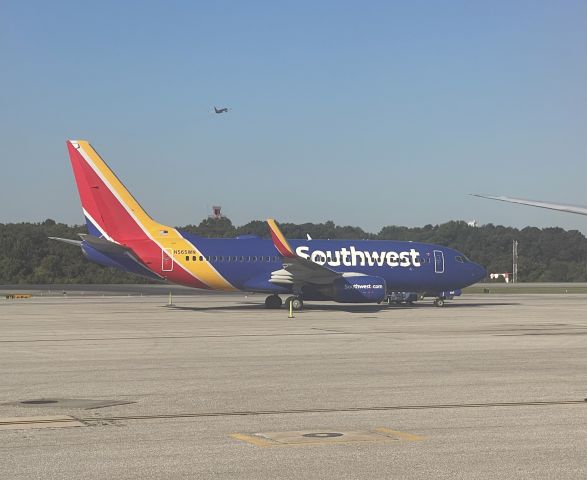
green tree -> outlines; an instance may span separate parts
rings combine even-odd
[[[307,234],[316,239],[359,239],[408,240],[438,244],[454,248],[462,252],[472,260],[485,266],[489,272],[512,272],[512,240],[519,240],[519,280],[524,281],[587,281],[587,238],[577,230],[566,231],[559,228],[544,228],[527,227],[521,230],[490,224],[479,227],[471,227],[461,221],[453,221],[442,224],[411,228],[393,225],[383,227],[378,234],[371,234],[358,227],[337,225],[331,221],[321,223],[309,223],[301,224],[285,223],[280,226],[287,238],[298,238],[305,239]],[[41,223],[22,223],[0,224],[0,284],[29,283],[136,283],[149,281],[140,277],[97,265],[85,259],[79,248],[50,240],[49,236],[68,238],[78,238],[78,234],[87,232],[85,226],[74,225],[70,226],[48,219]],[[229,218],[213,219],[203,219],[199,225],[188,225],[180,229],[201,236],[227,238],[246,235],[255,235],[268,238],[267,222],[256,220],[235,228]]]

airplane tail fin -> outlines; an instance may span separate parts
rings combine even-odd
[[[69,140],[67,146],[79,194],[89,233],[96,237],[102,237],[118,243],[124,243],[129,240],[136,240],[157,235],[159,231],[164,232],[167,227],[157,223],[148,215],[104,161],[87,141],[79,140]]]

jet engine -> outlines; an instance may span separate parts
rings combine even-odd
[[[381,302],[384,298],[386,294],[386,281],[382,278],[377,276],[357,275],[359,276],[342,277],[337,279],[333,282],[331,296],[334,301],[342,303],[373,302]]]

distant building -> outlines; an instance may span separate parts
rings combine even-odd
[[[213,219],[216,220],[220,219],[224,217],[221,212],[221,206],[213,206],[212,209],[212,214],[208,216],[209,219]]]
[[[477,220],[472,220],[467,222],[467,225],[471,227],[477,227],[478,225],[478,224]]]

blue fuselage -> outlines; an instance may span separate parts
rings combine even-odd
[[[384,279],[389,291],[439,292],[460,289],[477,282],[486,276],[486,271],[483,267],[468,260],[464,255],[453,249],[441,246],[414,242],[362,240],[289,240],[291,247],[300,255],[335,271],[377,276]],[[182,236],[188,240],[201,251],[219,273],[239,290],[284,293],[292,290],[286,286],[281,286],[270,283],[271,273],[280,269],[287,260],[279,256],[271,240],[267,240],[256,237],[231,239],[208,239],[181,232]]]

